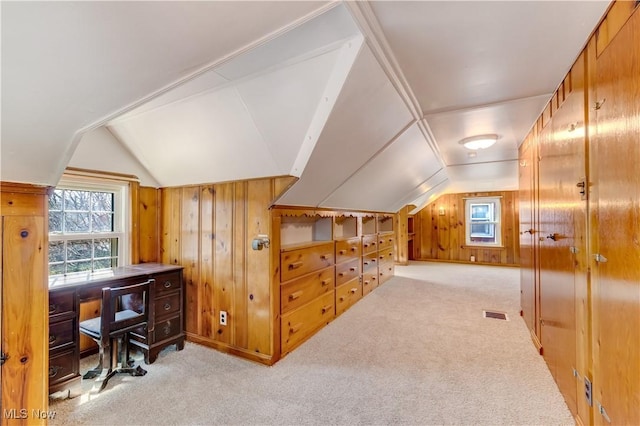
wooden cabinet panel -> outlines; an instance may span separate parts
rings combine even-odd
[[[284,355],[296,347],[314,333],[317,329],[330,322],[335,317],[335,304],[334,300],[335,294],[332,292],[315,299],[311,302],[298,309],[283,315],[281,323],[281,349]]]
[[[280,309],[283,314],[298,308],[316,298],[324,294],[334,291],[334,267],[333,266],[311,273],[299,278],[282,284],[280,293],[281,301],[281,305]]]
[[[387,262],[382,264],[379,267],[379,278],[378,285],[380,285],[384,283],[390,279],[394,274],[395,265],[392,263]]]
[[[359,277],[358,277],[336,288],[335,294],[336,316],[341,314],[363,297],[363,290]]]
[[[332,241],[296,249],[284,250],[281,254],[281,281],[284,282],[296,278],[305,274],[334,264],[334,242]]]
[[[377,250],[376,252],[372,252],[363,256],[363,272],[368,271],[372,268],[377,268],[378,263],[379,263],[378,259],[378,255]]]
[[[385,263],[394,262],[394,255],[393,248],[387,248],[383,250],[380,250],[378,256],[379,262],[380,264]]]
[[[361,255],[361,240],[359,237],[357,237],[344,240],[338,240],[335,242],[336,258],[336,262],[337,264],[350,261],[354,259],[358,259]]]
[[[395,237],[393,233],[388,233],[384,234],[379,234],[378,239],[378,250],[381,251],[389,248],[393,248],[394,247]]]

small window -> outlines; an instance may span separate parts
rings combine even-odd
[[[107,182],[70,180],[63,179],[49,197],[49,276],[64,275],[79,272],[93,272],[119,266],[126,264],[127,246],[126,238],[128,226],[126,207],[128,184]]]
[[[502,246],[501,233],[501,224],[500,220],[501,214],[501,207],[500,198],[472,198],[465,200],[466,236],[466,245],[475,246]]]

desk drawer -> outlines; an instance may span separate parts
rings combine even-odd
[[[334,264],[334,242],[332,241],[327,243],[281,252],[281,282],[288,281],[314,271],[330,266]]]
[[[334,267],[332,266],[320,271],[306,275],[302,277],[281,285],[281,312],[285,313],[297,308],[326,293],[334,291]]]
[[[162,295],[168,292],[175,291],[181,289],[181,275],[180,271],[169,273],[156,275],[151,277],[156,281],[155,289],[156,291],[156,296]]]
[[[50,317],[71,312],[75,312],[76,308],[75,299],[75,291],[65,291],[63,292],[49,292],[49,315]]]
[[[336,264],[341,263],[353,260],[359,258],[361,255],[361,239],[358,237],[348,239],[336,241]]]
[[[156,321],[155,326],[154,332],[152,334],[153,342],[151,343],[156,343],[169,338],[176,336],[181,333],[181,323],[180,316],[176,316],[162,321]]]
[[[48,376],[49,382],[49,386],[65,381],[78,375],[79,365],[78,357],[73,349],[54,356],[49,358],[49,372]]]
[[[282,316],[281,325],[281,348],[283,354],[287,353],[325,324],[331,321],[335,317],[334,296],[334,292],[330,292],[318,298],[302,307]]]
[[[74,332],[76,327],[77,327],[75,319],[68,319],[60,322],[50,323],[49,328],[49,349],[52,350],[59,349],[65,346],[74,346]]]
[[[394,276],[394,263],[388,263],[388,262],[381,265],[380,264],[379,273],[379,284],[382,284]]]
[[[342,285],[347,282],[356,277],[359,277],[359,261],[360,260],[356,259],[350,262],[340,264],[336,266],[336,286]]]
[[[180,303],[181,294],[179,293],[170,294],[166,296],[156,297],[155,303],[154,305],[156,318],[161,317],[174,313],[179,312],[181,308]]]

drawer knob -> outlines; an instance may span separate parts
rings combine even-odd
[[[289,295],[289,300],[294,300],[299,298],[303,293],[303,291],[301,290],[296,292],[295,292]]]
[[[355,272],[357,268],[353,267],[351,267],[350,270],[351,272]]]
[[[165,280],[164,287],[164,288],[168,288],[167,289],[171,287],[172,285],[171,281],[167,280],[166,282]]]
[[[369,265],[369,262],[364,262],[363,261],[364,265]]]
[[[351,247],[351,251],[355,252],[356,250],[357,252],[357,247]]]
[[[293,334],[299,331],[301,328],[303,324],[301,323],[297,323],[299,324],[292,325],[289,330],[290,334]]]
[[[369,283],[369,281],[365,280],[363,284],[366,285],[370,284]]]
[[[345,299],[345,297],[343,296],[342,297],[341,295],[340,300],[342,303]]]
[[[332,254],[326,254],[319,256],[322,258],[320,259],[326,260],[330,260],[334,257],[333,256]]]
[[[353,294],[355,294],[357,290],[357,288],[353,288],[349,290],[351,291],[350,292]]]
[[[341,250],[340,249],[339,254],[344,255],[346,252],[346,250]]]
[[[163,332],[165,336],[168,336],[171,332],[171,328],[169,324],[166,324],[163,328]]]
[[[49,342],[50,344],[55,342],[57,338],[55,334],[50,334],[49,337]]]
[[[322,314],[324,314],[329,311],[332,307],[332,305],[327,305],[323,307],[322,308]]]
[[[331,281],[332,280],[323,280],[321,283],[322,286],[324,286],[328,285]]]
[[[61,367],[57,366],[50,366],[49,369],[49,378],[52,378],[56,376]]]
[[[299,267],[303,266],[303,262],[293,262],[288,265],[288,269],[291,270],[301,268]]]
[[[166,304],[165,302],[164,309],[166,311],[167,311],[171,309],[171,305],[168,301]]]
[[[338,275],[341,277],[343,277],[345,274],[342,272],[341,271]]]
[[[384,259],[384,255],[382,255],[378,257],[381,259]]]
[[[57,311],[58,307],[58,305],[56,304],[50,304],[49,307],[49,314],[55,313]]]

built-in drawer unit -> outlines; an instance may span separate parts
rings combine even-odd
[[[336,264],[350,261],[354,259],[358,259],[361,255],[361,239],[358,237],[343,240],[339,240],[335,242],[336,257]]]
[[[393,248],[394,244],[395,238],[393,233],[388,233],[386,234],[380,234],[378,238],[378,249],[379,251],[384,250],[389,248]]]
[[[315,243],[311,245],[299,248],[290,249],[286,249],[281,252],[281,282],[288,281],[313,271],[334,265],[335,261],[334,256],[334,241]]]
[[[299,308],[282,315],[281,324],[281,350],[283,355],[289,352],[320,328],[331,321],[335,315],[334,292],[331,292],[315,299]]]
[[[388,263],[381,264],[379,268],[379,283],[377,284],[382,284],[392,277],[394,276],[394,267],[395,269],[394,263],[392,263],[386,262]]]
[[[373,252],[363,256],[363,272],[365,272],[370,269],[373,268],[377,267],[378,263],[378,254],[377,252]]]
[[[281,313],[285,313],[298,308],[314,299],[327,293],[333,293],[334,289],[334,267],[330,266],[319,271],[316,271],[293,280],[281,284]]]
[[[336,315],[340,315],[347,309],[363,297],[363,293],[362,285],[360,282],[360,278],[358,277],[336,288]]]
[[[359,277],[360,271],[360,266],[359,268],[360,260],[356,259],[349,262],[342,263],[336,266],[336,286],[341,285],[348,281],[354,278]]]
[[[380,250],[378,255],[379,263],[379,264],[386,263],[393,263],[394,261],[394,257],[393,248],[388,248],[384,250]]]
[[[369,293],[378,286],[378,273],[377,268],[371,272],[367,272],[363,273],[362,282],[363,292],[363,296]]]
[[[365,254],[371,253],[377,251],[378,239],[377,235],[366,235],[362,237],[362,253]]]

